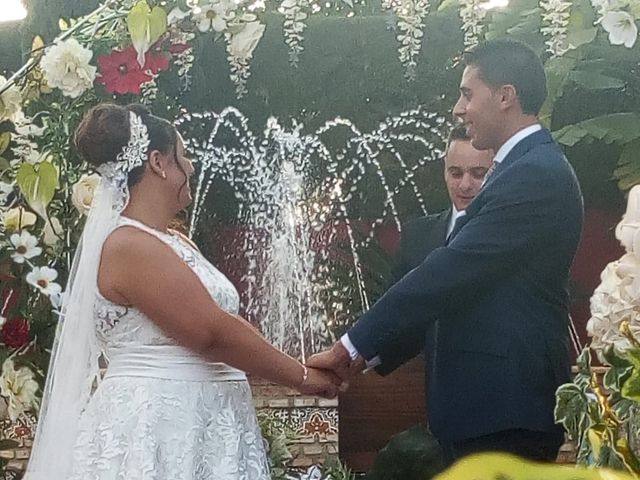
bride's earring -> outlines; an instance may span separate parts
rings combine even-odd
[[[167,176],[165,171],[162,171],[161,173],[161,177],[166,180],[167,178]]]

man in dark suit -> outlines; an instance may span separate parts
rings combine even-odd
[[[453,127],[449,135],[444,162],[444,180],[451,203],[451,207],[439,213],[415,218],[402,225],[400,240],[395,257],[395,262],[392,274],[392,284],[397,283],[402,277],[421,264],[432,251],[445,245],[446,240],[453,230],[457,218],[465,214],[465,210],[481,189],[486,174],[492,164],[493,154],[491,150],[478,150],[473,147],[463,124]],[[409,336],[395,345],[396,352],[387,352],[384,373],[389,373],[413,358],[426,348],[428,354],[432,351],[436,336],[437,322],[433,322],[426,330],[426,338],[419,336]]]
[[[496,154],[481,191],[458,219],[446,245],[431,252],[424,261],[386,292],[332,348],[309,359],[309,365],[332,369],[345,379],[369,365],[384,375],[388,365],[395,365],[398,346],[413,336],[423,336],[435,319],[439,320],[438,339],[430,355],[427,374],[428,416],[432,432],[439,439],[451,461],[470,453],[485,451],[503,451],[538,460],[554,460],[564,434],[553,418],[556,388],[571,378],[567,348],[568,296],[568,274],[580,239],[583,217],[582,196],[573,170],[548,131],[540,126],[536,117],[546,97],[546,79],[540,59],[528,46],[510,39],[498,39],[482,43],[464,56],[465,65],[454,113],[462,120],[476,150],[492,149]]]

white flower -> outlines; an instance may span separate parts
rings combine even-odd
[[[49,246],[53,246],[59,241],[62,234],[62,227],[60,221],[55,217],[50,217],[46,220],[43,232],[43,241],[45,245]]]
[[[638,37],[638,29],[632,16],[628,13],[624,11],[609,11],[601,18],[600,22],[602,26],[609,34],[609,42],[613,45],[620,45],[624,44],[625,47],[632,48]]]
[[[226,21],[229,11],[228,4],[220,2],[215,4],[203,6],[201,7],[199,12],[193,15],[193,20],[198,24],[198,29],[202,32],[206,32],[212,29],[217,32],[221,32],[225,30],[227,26]]]
[[[97,174],[88,175],[84,174],[72,188],[72,203],[83,216],[89,213],[95,192],[99,184],[101,177]]]
[[[26,211],[23,207],[16,207],[5,212],[3,216],[3,223],[5,230],[11,232],[21,230],[35,224],[37,218],[36,215],[31,212]]]
[[[167,17],[167,22],[169,25],[173,25],[188,17],[190,13],[182,11],[179,7],[174,7],[169,13]]]
[[[233,56],[240,59],[246,59],[250,58],[263,35],[266,27],[257,21],[247,23],[241,31],[233,35],[232,35],[229,47],[229,53]]]
[[[65,292],[60,292],[62,293],[55,294],[51,294],[49,297],[50,302],[54,309],[54,310],[59,311],[61,308],[64,302],[65,298]]]
[[[287,10],[293,8],[297,6],[297,0],[284,0],[280,5],[279,9]]]
[[[0,120],[8,119],[13,121],[21,112],[21,104],[22,100],[20,90],[14,85],[10,87],[0,95]],[[7,83],[7,79],[4,76],[0,75],[0,89]]]
[[[569,24],[571,12],[571,2],[563,0],[541,0],[539,4],[542,11],[542,18],[544,26],[540,29],[541,33],[547,37],[545,42],[547,46],[547,50],[554,56],[559,56],[564,54],[570,47],[566,45],[567,29]]]
[[[56,270],[48,267],[34,267],[33,269],[26,277],[27,282],[37,288],[42,293],[46,295],[56,295],[61,293],[62,289],[60,285],[54,282],[58,274]]]
[[[38,408],[38,400],[36,394],[39,387],[37,382],[35,381],[33,372],[27,367],[22,367],[16,370],[12,359],[10,358],[4,362],[0,379],[0,395],[8,399],[8,411],[10,420],[15,422],[22,413],[29,410]]]
[[[83,94],[86,90],[91,88],[96,75],[96,67],[88,64],[92,57],[92,51],[84,47],[74,38],[55,44],[47,50],[41,61],[41,66],[45,78],[51,87],[61,89],[64,95],[72,98],[76,98]]]
[[[41,136],[44,132],[46,126],[39,127],[33,123],[33,119],[25,116],[23,112],[19,112],[14,119],[15,129],[18,134],[25,137],[29,136],[33,137],[37,137]]]
[[[18,232],[10,236],[10,241],[13,246],[15,251],[10,255],[15,262],[21,264],[27,260],[42,254],[42,249],[38,245],[37,238],[25,230],[18,234]]]

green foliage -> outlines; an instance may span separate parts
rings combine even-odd
[[[555,420],[562,424],[578,447],[578,463],[596,466],[601,466],[635,473],[640,472],[640,461],[633,447],[637,433],[633,423],[640,410],[638,391],[638,368],[640,364],[640,351],[634,350],[621,354],[612,347],[602,353],[602,359],[610,366],[602,378],[591,369],[591,354],[587,347],[578,358],[578,372],[573,382],[560,386],[556,393]]]
[[[16,182],[25,198],[31,207],[42,217],[46,217],[46,208],[53,199],[55,192],[59,185],[58,180],[58,172],[55,166],[49,161],[44,161],[37,165],[26,163],[21,164],[16,174]]]
[[[581,141],[592,142],[599,139],[605,143],[611,143],[626,144],[640,138],[640,113],[629,112],[604,115],[583,121],[576,124],[567,126],[554,133],[556,140],[560,143],[568,146],[572,146]]]
[[[426,426],[417,425],[405,431],[395,435],[385,447],[379,452],[372,469],[362,480],[427,480],[431,479],[444,470],[446,465],[441,447]]]
[[[159,6],[154,6],[152,9],[145,0],[139,0],[133,7],[127,16],[127,25],[133,45],[138,53],[142,55],[167,31],[167,14],[164,9]]]
[[[640,139],[637,138],[625,144],[620,155],[617,168],[614,170],[613,175],[618,182],[619,188],[622,190],[627,190],[640,182]]]
[[[286,480],[290,462],[293,458],[290,448],[295,438],[295,432],[288,427],[285,423],[272,416],[260,411],[258,414],[258,420],[264,440],[266,441],[268,458],[272,480]]]
[[[332,456],[327,459],[324,464],[319,467],[320,478],[317,480],[356,480],[356,475],[340,461],[338,457]]]

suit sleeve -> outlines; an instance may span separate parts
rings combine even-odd
[[[468,221],[448,246],[436,249],[423,262],[394,285],[348,332],[354,345],[365,358],[370,358],[382,352],[395,350],[393,346],[402,343],[404,338],[424,329],[422,323],[445,317],[447,310],[457,305],[462,305],[488,293],[497,281],[510,275],[527,257],[528,253],[540,248],[553,248],[553,240],[569,221],[575,221],[575,208],[563,208],[567,203],[575,205],[575,196],[579,195],[568,172],[564,175],[555,174],[538,165],[522,161],[518,167],[504,172],[483,194],[485,198],[480,208]]]
[[[416,356],[423,350],[425,342],[426,333],[425,329],[427,325],[423,322],[418,325],[411,335],[407,335],[396,343],[391,345],[389,350],[379,352],[381,363],[375,370],[382,375],[386,375],[392,372],[402,365]],[[415,241],[419,230],[410,223],[406,223],[403,227],[400,234],[400,241],[396,256],[391,282],[388,288],[390,288],[404,277],[411,269],[407,256],[411,241]]]

